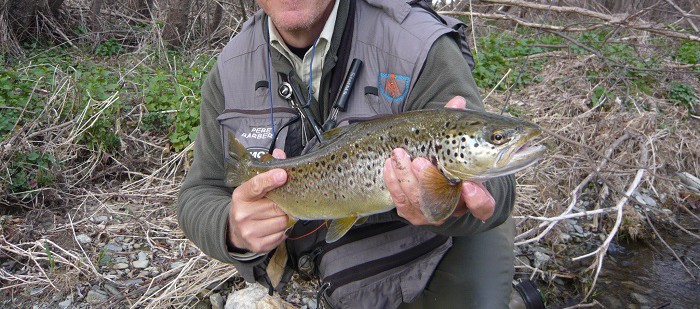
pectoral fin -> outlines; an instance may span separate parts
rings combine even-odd
[[[456,183],[452,182],[439,172],[438,168],[433,167],[427,167],[419,177],[419,181],[421,188],[421,210],[428,220],[434,222],[438,222],[448,218],[454,211],[460,199],[461,189],[461,182]]]
[[[348,232],[359,218],[354,216],[350,217],[333,220],[329,225],[327,234],[326,235],[326,242],[329,243],[335,242]]]

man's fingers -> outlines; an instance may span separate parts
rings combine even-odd
[[[385,184],[395,204],[406,204],[407,200],[402,190],[391,163],[392,159],[388,158],[385,162],[383,173]]]
[[[467,207],[473,216],[483,221],[489,220],[495,211],[495,201],[488,191],[481,183],[465,181],[462,188],[462,195],[465,201]]]
[[[240,199],[250,201],[256,200],[262,198],[268,192],[283,185],[286,181],[287,177],[286,171],[279,169],[274,169],[258,175],[245,182],[235,189],[234,194],[235,196],[237,194]]]
[[[282,241],[286,240],[286,235],[283,231],[279,233],[276,233],[268,235],[259,239],[255,244],[250,245],[254,247],[250,251],[257,252],[269,252],[278,247]]]
[[[464,97],[458,96],[456,96],[450,100],[445,106],[445,107],[452,108],[456,108],[465,109],[466,107],[466,100]]]
[[[409,204],[417,206],[419,205],[419,192],[418,181],[413,172],[411,159],[408,154],[404,149],[398,148],[392,151],[391,159],[392,167],[402,191],[406,197]]]
[[[277,148],[273,150],[272,155],[274,158],[279,159],[286,159],[286,153],[282,150]]]

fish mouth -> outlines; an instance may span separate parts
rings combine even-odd
[[[514,173],[525,169],[534,164],[539,160],[546,149],[546,146],[539,145],[531,146],[529,141],[519,146],[516,150],[510,152],[507,150],[502,151],[499,155],[494,167],[488,170],[483,176],[487,178],[491,178]]]
[[[541,159],[546,147],[541,145],[532,145],[532,140],[540,134],[540,130],[534,130],[518,143],[499,152],[492,168],[487,171],[478,178],[488,179],[505,175],[512,174],[527,168]]]

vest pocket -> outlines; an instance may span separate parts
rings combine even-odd
[[[284,107],[278,107],[273,109],[272,115],[269,109],[263,110],[252,110],[228,109],[216,118],[221,127],[223,149],[226,151],[228,143],[228,132],[231,132],[235,137],[249,152],[253,157],[258,158],[269,151],[274,142],[274,147],[284,149],[288,130],[287,124],[295,120],[298,116],[295,109]]]
[[[323,284],[321,292],[326,301],[336,308],[397,308],[401,303],[414,301],[423,291],[433,272],[452,243],[450,237],[432,233],[421,228],[409,225],[373,236],[360,239],[328,250],[322,255],[318,268]]]

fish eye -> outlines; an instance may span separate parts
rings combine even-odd
[[[490,140],[491,143],[497,145],[501,145],[509,141],[510,139],[504,131],[500,130],[494,130],[492,133]]]

